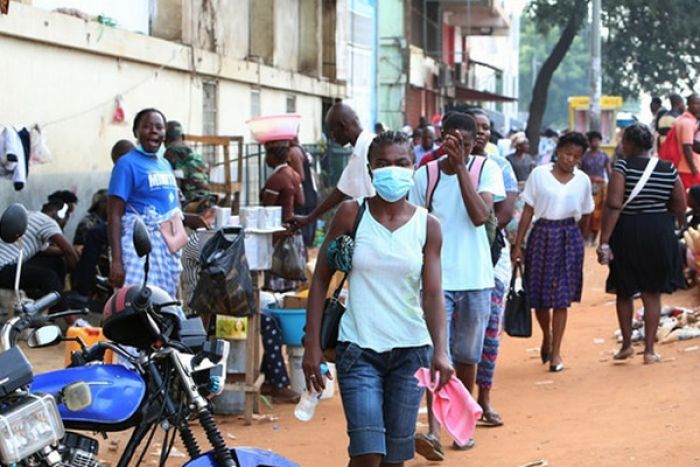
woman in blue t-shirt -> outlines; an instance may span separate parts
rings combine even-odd
[[[173,245],[168,245],[162,231],[162,225],[181,215],[176,181],[170,165],[163,157],[166,117],[158,110],[150,108],[139,111],[134,120],[133,129],[138,145],[118,160],[112,171],[109,187],[108,230],[112,257],[110,281],[114,287],[119,288],[125,285],[141,285],[144,277],[143,260],[136,255],[132,241],[134,220],[138,217],[142,219],[148,228],[152,244],[150,259],[149,285],[160,287],[174,297],[182,268],[179,251],[173,251]]]

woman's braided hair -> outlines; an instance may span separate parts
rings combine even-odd
[[[369,147],[368,154],[368,160],[371,160],[378,152],[382,146],[393,145],[400,145],[405,146],[412,159],[415,159],[410,139],[402,132],[398,131],[385,131],[373,139]]]

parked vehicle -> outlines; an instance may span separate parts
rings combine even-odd
[[[227,447],[212,415],[208,399],[222,391],[225,379],[228,344],[225,340],[208,340],[200,318],[186,318],[177,301],[159,288],[146,285],[151,245],[146,227],[138,220],[134,229],[134,246],[140,257],[146,257],[144,285],[121,288],[106,303],[103,315],[103,332],[112,342],[102,342],[73,353],[71,367],[35,376],[31,391],[59,398],[66,386],[78,382],[84,382],[88,387],[93,403],[77,409],[60,402],[57,407],[65,429],[104,433],[134,429],[116,466],[142,465],[158,429],[164,433],[158,465],[165,465],[177,436],[181,439],[189,457],[186,466],[292,467],[296,464],[270,451],[255,448]],[[58,431],[60,463],[50,465],[98,467],[99,444],[96,439],[69,431],[64,434]],[[212,448],[205,453],[196,441],[189,423],[196,419],[202,427]],[[21,313],[10,321],[16,326],[39,320],[38,313]],[[107,348],[119,356],[124,365],[105,364],[101,361]],[[55,303],[54,298],[44,297],[34,304],[35,308],[47,309]]]

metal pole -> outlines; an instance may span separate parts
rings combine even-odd
[[[600,131],[601,123],[601,108],[600,103],[602,91],[601,64],[601,37],[600,33],[601,25],[601,0],[593,0],[592,5],[592,32],[591,55],[592,60],[591,87],[591,96],[590,117],[589,126],[591,130]]]

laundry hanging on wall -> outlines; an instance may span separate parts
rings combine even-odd
[[[11,126],[0,127],[0,177],[11,180],[16,191],[22,190],[26,186],[30,165],[48,163],[52,157],[40,128],[36,123],[29,128],[24,127],[18,131]]]

